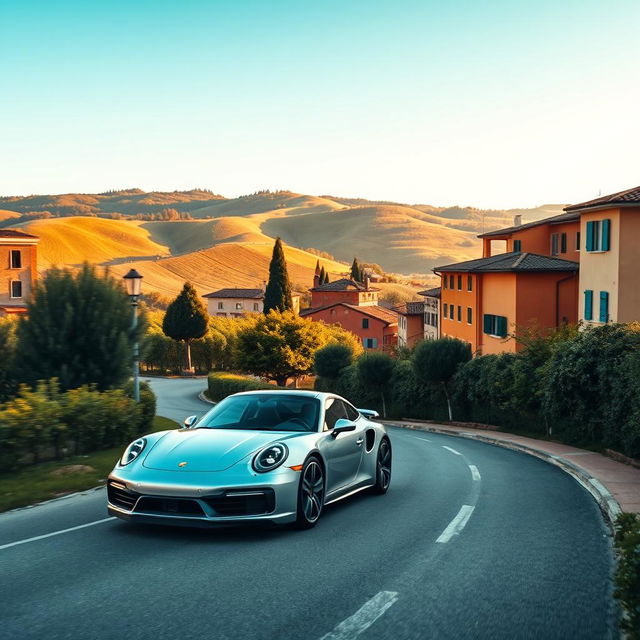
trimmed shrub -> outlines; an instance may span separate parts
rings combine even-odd
[[[215,402],[219,402],[228,396],[238,392],[260,390],[271,390],[280,388],[266,382],[241,375],[222,372],[214,372],[208,375],[208,388],[209,398]]]
[[[615,575],[615,587],[614,596],[618,599],[625,614],[619,626],[626,632],[626,637],[630,640],[640,640],[640,518],[637,514],[623,513],[618,516],[615,526],[615,546],[618,553],[618,560]]]
[[[316,351],[314,358],[314,371],[317,375],[325,378],[336,379],[339,375],[342,369],[352,364],[353,360],[353,351],[349,346],[342,344],[330,344]]]

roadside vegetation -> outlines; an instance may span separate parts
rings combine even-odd
[[[615,596],[619,601],[623,611],[623,615],[620,624],[628,640],[640,640],[640,515],[629,513],[623,513],[618,517],[615,527],[615,547],[618,554],[618,561],[615,576]]]
[[[82,455],[72,455],[64,460],[48,462],[30,466],[13,472],[0,474],[0,512],[37,503],[71,493],[90,489],[102,485],[128,443],[128,440],[114,447]],[[161,417],[155,417],[146,432],[178,428],[178,424],[171,420]],[[142,435],[142,431],[134,435]]]

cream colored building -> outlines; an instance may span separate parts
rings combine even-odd
[[[441,291],[440,287],[433,288],[417,293],[424,297],[424,311],[423,334],[424,339],[436,339],[440,338],[440,303]]]
[[[0,229],[0,316],[26,313],[26,300],[30,297],[37,275],[37,245],[40,238],[14,229]]]
[[[579,288],[579,319],[587,323],[600,324],[608,322],[622,322],[640,321],[640,279],[637,274],[640,261],[640,187],[627,190],[568,207],[564,210],[580,213],[580,265]]]
[[[207,308],[209,315],[213,316],[230,317],[239,317],[245,314],[263,313],[265,289],[260,288],[252,289],[230,288],[226,288],[204,295],[207,300]],[[299,295],[293,294],[292,299],[295,313],[299,313],[299,309],[300,299]]]

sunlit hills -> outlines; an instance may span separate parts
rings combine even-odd
[[[231,199],[203,190],[164,192],[143,192],[139,188],[95,194],[38,195],[0,198],[0,225],[17,227],[41,237],[38,266],[41,271],[55,264],[76,266],[85,261],[110,267],[115,274],[122,274],[132,266],[144,273],[146,288],[174,296],[187,278],[203,293],[222,286],[258,287],[266,278],[274,237],[282,236],[293,283],[300,291],[310,286],[317,257],[333,279],[347,273],[354,255],[364,262],[377,263],[387,272],[412,275],[416,284],[430,282],[434,265],[476,258],[480,251],[479,233],[511,225],[515,214],[521,214],[524,223],[561,212],[562,205],[545,205],[535,209],[481,210],[468,207],[440,207],[299,194],[290,191],[262,192]],[[399,284],[382,286],[405,298],[416,291]]]

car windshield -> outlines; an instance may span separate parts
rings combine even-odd
[[[260,430],[285,431],[303,432],[307,431],[312,432],[317,431],[320,406],[320,402],[314,397],[282,393],[258,394],[231,396],[220,402],[196,424],[194,428]]]

